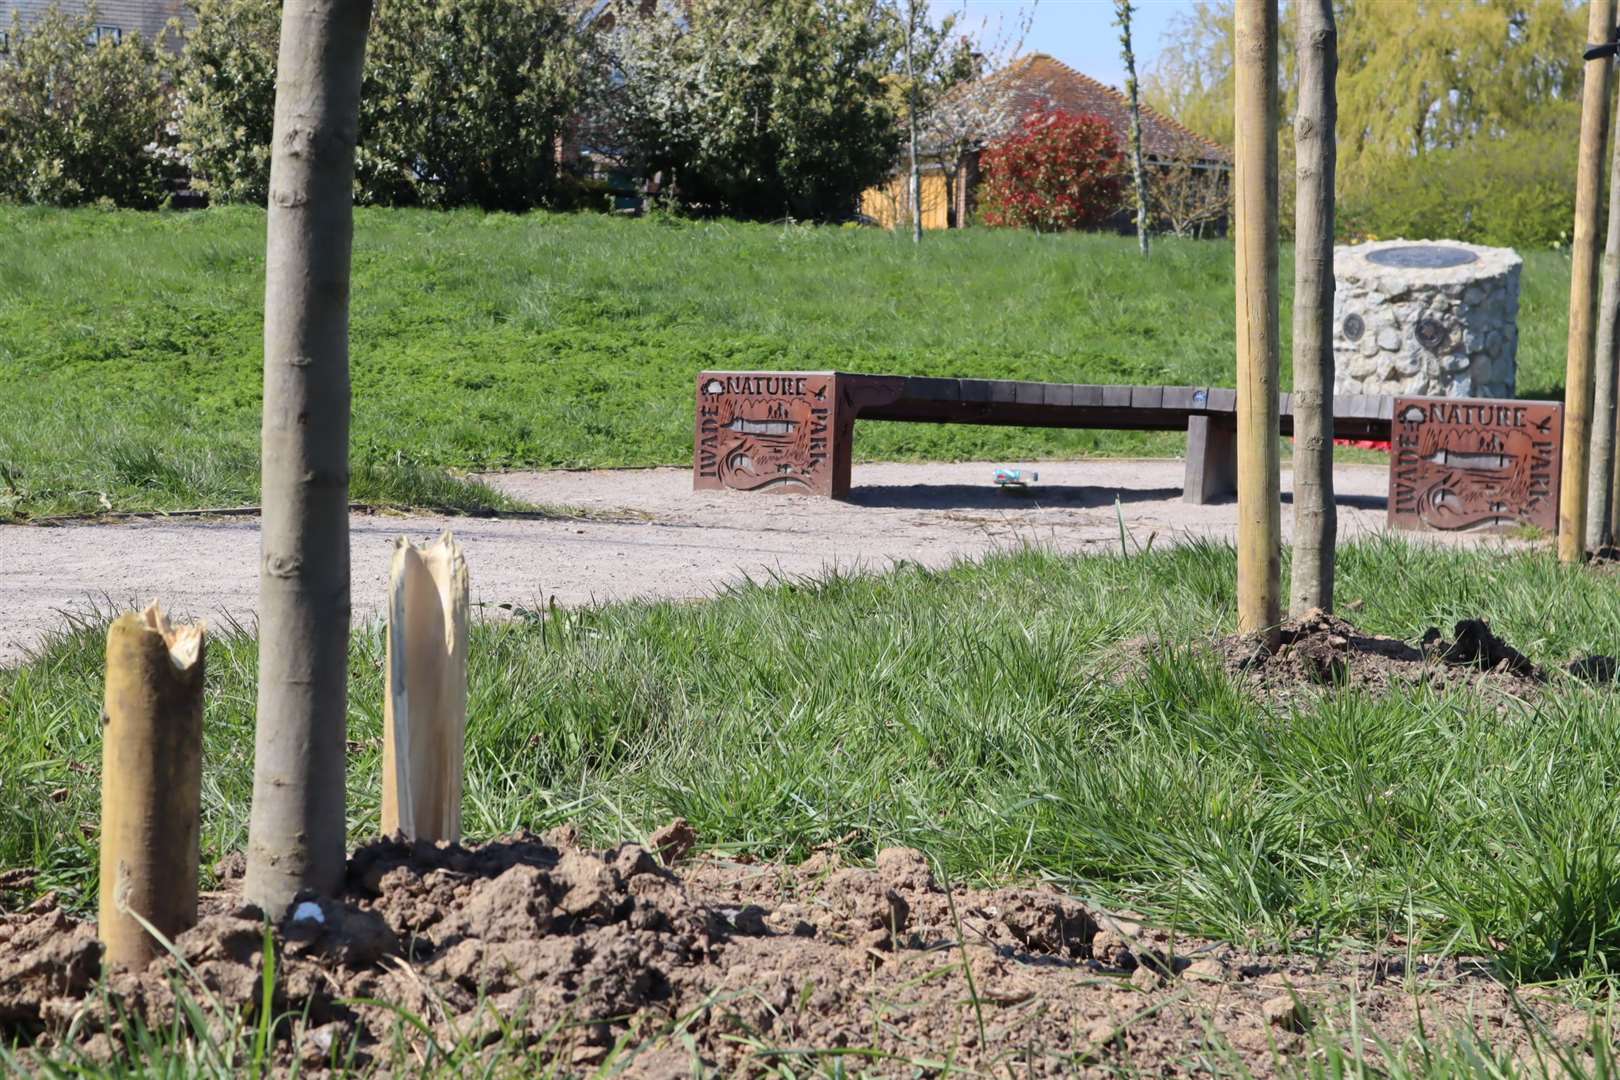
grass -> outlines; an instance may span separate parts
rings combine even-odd
[[[1565,980],[1601,996],[1620,970],[1620,718],[1611,695],[1561,678],[1532,700],[1464,690],[1370,694],[1340,690],[1288,706],[1263,701],[1234,682],[1196,643],[1232,629],[1234,554],[1224,545],[1199,544],[1127,556],[1063,556],[1023,549],[939,572],[909,565],[883,576],[770,581],[738,587],[709,603],[619,603],[476,625],[472,648],[465,824],[470,839],[573,821],[598,842],[637,836],[680,813],[718,850],[794,860],[825,844],[863,860],[890,843],[925,848],[954,880],[1048,879],[1106,905],[1135,908],[1202,934],[1281,948],[1372,945],[1398,931],[1414,950],[1493,955],[1508,980]],[[0,866],[29,866],[80,909],[93,904],[102,625],[72,625],[20,668],[0,672]],[[1454,551],[1384,539],[1342,549],[1339,595],[1365,629],[1415,639],[1427,626],[1485,614],[1504,637],[1547,666],[1590,652],[1613,652],[1620,637],[1620,593],[1606,575],[1560,566],[1549,554]],[[203,864],[244,846],[249,793],[257,643],[243,627],[225,627],[209,640]],[[355,632],[351,662],[350,834],[359,840],[378,828],[382,640],[375,625]],[[1429,1032],[1419,1044],[1387,1048],[1401,1076],[1506,1075],[1490,1045]],[[1312,1075],[1367,1076],[1368,1062],[1325,1051],[1309,1059]],[[1142,665],[1128,662],[1143,634],[1176,644]]]
[[[605,217],[358,210],[352,331],[356,499],[480,508],[497,496],[445,476],[463,470],[685,464],[691,457],[693,375],[702,368],[804,368],[1075,381],[1231,385],[1233,295],[1231,246],[1223,241],[1160,241],[1150,262],[1140,260],[1129,237],[1049,236],[982,230],[930,236],[918,250],[905,237],[874,230]],[[255,501],[260,396],[263,212],[242,207],[180,214],[0,207],[0,500],[0,518],[115,509],[179,508]],[[860,459],[956,460],[1178,453],[1181,435],[866,423],[855,447]],[[1529,252],[1522,287],[1519,385],[1526,396],[1559,396],[1567,309],[1568,258],[1556,252]],[[1285,250],[1283,327],[1287,357],[1289,258]]]
[[[820,844],[842,844],[858,859],[896,842],[925,848],[957,879],[1049,878],[1104,902],[1145,910],[1204,934],[1277,943],[1300,933],[1372,943],[1394,929],[1427,947],[1492,952],[1515,978],[1607,978],[1620,967],[1620,720],[1609,694],[1562,683],[1532,702],[1472,693],[1335,694],[1296,710],[1256,701],[1189,644],[1116,679],[1125,641],[1147,634],[1188,644],[1231,625],[1233,558],[1228,547],[1197,545],[1125,558],[1015,553],[941,572],[910,567],[886,576],[748,585],[708,604],[628,603],[479,626],[474,637],[465,826],[473,838],[573,819],[597,839],[640,835],[674,814],[686,815],[708,844],[764,857],[800,858]],[[94,894],[101,629],[81,625],[21,668],[0,673],[0,725],[8,734],[0,766],[0,865],[30,866],[82,907]],[[1340,592],[1365,628],[1415,638],[1426,626],[1484,613],[1501,634],[1543,663],[1613,648],[1620,635],[1620,594],[1607,579],[1561,568],[1550,556],[1455,552],[1383,541],[1344,551]],[[250,788],[256,645],[249,633],[230,628],[210,641],[204,849],[211,857],[243,847]],[[377,830],[382,643],[375,627],[354,635],[350,831],[357,839]]]

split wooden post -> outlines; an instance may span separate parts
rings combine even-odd
[[[1560,561],[1577,563],[1585,557],[1590,432],[1593,397],[1593,327],[1598,267],[1598,216],[1604,152],[1608,133],[1610,58],[1606,55],[1585,62],[1574,225],[1565,390],[1564,432],[1557,545]],[[1590,0],[1588,39],[1593,44],[1610,42],[1614,29],[1615,0]]]
[[[204,631],[201,624],[173,628],[155,602],[139,615],[130,612],[117,618],[108,630],[102,727],[103,753],[98,935],[104,947],[104,964],[116,968],[142,968],[166,950],[137,920],[137,916],[170,940],[197,922],[204,661]]]
[[[467,568],[459,546],[448,531],[433,544],[420,549],[401,537],[397,543],[390,574],[383,749],[383,789],[381,827],[384,835],[401,835],[410,840],[458,842],[461,834],[461,802],[467,698],[469,588]]]
[[[1276,0],[1237,0],[1235,15],[1235,149],[1234,182],[1236,276],[1237,418],[1238,483],[1237,590],[1239,632],[1264,635],[1269,644],[1275,641],[1280,615],[1280,473],[1278,373],[1279,356],[1277,66],[1278,13]]]

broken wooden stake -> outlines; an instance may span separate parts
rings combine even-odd
[[[448,531],[433,544],[420,549],[401,537],[396,546],[390,576],[384,721],[382,833],[414,840],[456,842],[460,840],[462,775],[466,716],[469,591],[467,568],[459,546]]]
[[[140,920],[170,941],[197,922],[204,660],[204,627],[199,623],[174,629],[155,602],[143,612],[123,614],[108,628],[105,695],[102,717],[103,757],[98,930],[107,967],[141,968],[166,950]]]

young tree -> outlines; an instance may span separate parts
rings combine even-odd
[[[1149,180],[1151,206],[1157,228],[1168,231],[1177,237],[1200,236],[1205,227],[1229,219],[1231,206],[1230,172],[1200,160],[1190,153],[1183,153],[1168,161],[1161,162]]]
[[[1129,138],[1136,210],[1136,223],[1141,253],[1145,258],[1150,254],[1148,188],[1142,153],[1140,104],[1135,60],[1131,36],[1131,22],[1132,8],[1130,0],[1115,0],[1116,21],[1120,28],[1122,53],[1126,74],[1126,87],[1129,110]]]
[[[1295,124],[1296,166],[1295,284],[1293,317],[1294,427],[1294,532],[1291,609],[1298,614],[1313,608],[1333,609],[1336,544],[1336,513],[1333,478],[1333,398],[1334,368],[1332,318],[1335,283],[1333,263],[1336,106],[1336,37],[1331,0],[1295,0],[1298,85]]]
[[[258,707],[245,897],[277,917],[302,888],[329,894],[341,885],[346,849],[345,779],[346,667],[349,624],[348,448],[349,414],[348,330],[354,165],[363,63],[371,0],[285,0],[282,17],[267,218]]]
[[[1239,632],[1262,635],[1268,647],[1275,644],[1280,610],[1280,483],[1278,371],[1278,159],[1277,0],[1237,0],[1235,19],[1235,198],[1238,536],[1237,541],[1237,597]]]
[[[1583,561],[1586,551],[1588,457],[1593,397],[1593,327],[1598,269],[1598,240],[1596,221],[1601,195],[1602,164],[1608,131],[1611,58],[1604,53],[1586,62],[1573,241],[1565,393],[1564,432],[1559,507],[1558,558],[1565,563]],[[1615,0],[1590,0],[1587,41],[1609,43],[1615,24]]]
[[[1617,410],[1617,378],[1620,374],[1620,138],[1615,138],[1611,157],[1607,236],[1601,267],[1601,290],[1594,357],[1594,397],[1588,489],[1587,547],[1594,552],[1613,545],[1616,536],[1615,465]]]

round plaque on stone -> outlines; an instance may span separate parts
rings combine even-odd
[[[1467,265],[1478,261],[1478,256],[1471,251],[1457,246],[1442,244],[1408,244],[1404,243],[1368,252],[1366,256],[1368,261],[1379,265],[1411,269],[1439,269]]]

